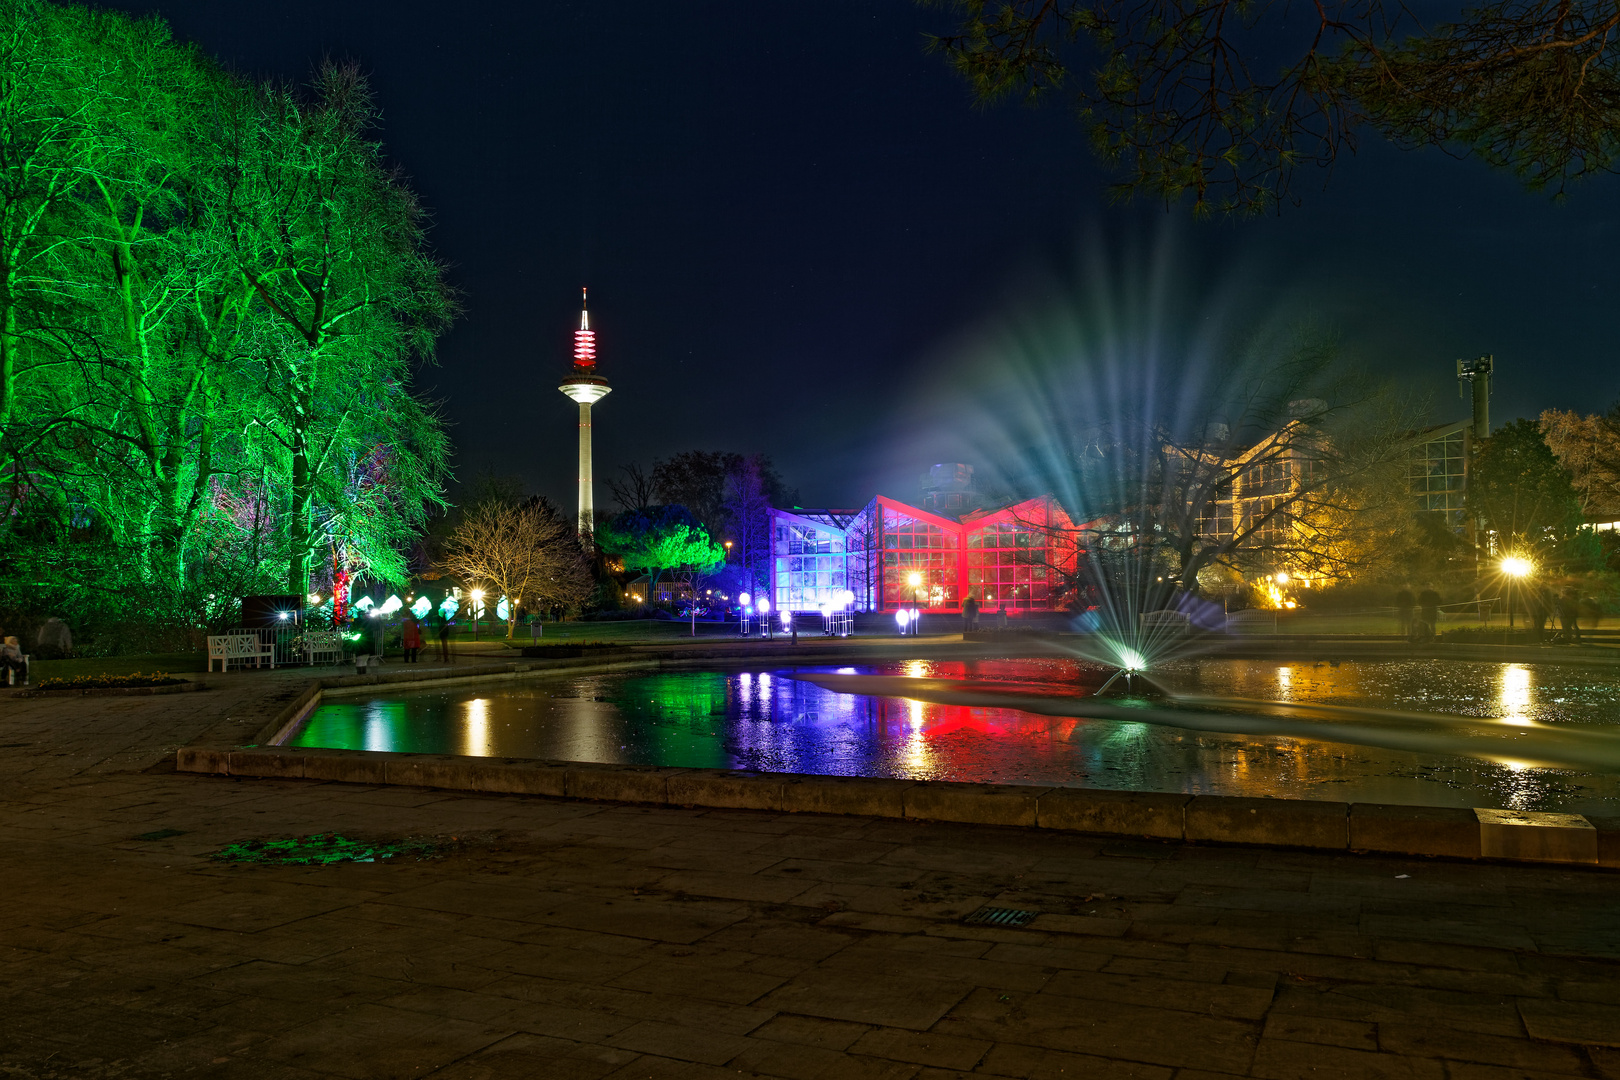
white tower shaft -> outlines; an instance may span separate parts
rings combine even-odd
[[[578,526],[582,536],[594,529],[594,517],[591,403],[582,401],[579,406]]]

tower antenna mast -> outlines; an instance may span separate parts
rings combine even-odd
[[[558,389],[578,405],[578,527],[581,537],[589,540],[594,528],[594,505],[592,447],[592,406],[612,391],[609,383],[596,372],[596,345],[595,334],[590,325],[587,289],[582,288],[582,303],[579,325],[573,336],[573,362],[571,375]]]

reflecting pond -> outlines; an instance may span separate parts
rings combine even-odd
[[[833,692],[796,679],[784,670],[672,671],[526,679],[489,688],[424,691],[325,701],[294,734],[289,745],[796,772],[1407,803],[1620,813],[1620,777],[1611,774],[1331,742],[1308,737],[1233,735],[1117,720],[1039,716],[1009,708],[981,708]],[[1620,732],[1620,676],[1573,666],[1418,660],[1281,664],[1270,661],[1205,659],[1173,661],[1154,673],[1174,693],[1433,712]],[[1075,659],[916,661],[796,670],[996,681],[1051,694],[1098,682],[1096,667]]]

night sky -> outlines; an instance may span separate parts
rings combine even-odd
[[[1306,206],[1263,220],[1192,222],[1186,207],[1113,206],[1079,129],[1062,107],[978,109],[940,57],[923,54],[923,33],[947,29],[938,12],[902,2],[616,4],[291,0],[270,4],[124,1],[107,6],[166,15],[176,31],[245,74],[302,79],[322,56],[358,61],[370,74],[385,116],[384,142],[434,212],[433,244],[466,299],[466,314],[421,380],[450,422],[461,480],[488,470],[524,476],[532,490],[573,505],[574,406],[554,389],[567,370],[580,286],[589,284],[602,372],[615,386],[595,417],[598,481],[613,466],[693,448],[767,452],[805,505],[860,505],[876,492],[914,500],[918,474],[934,461],[974,460],[971,398],[976,380],[994,379],[998,357],[966,343],[1043,319],[1041,305],[1081,304],[1096,281],[1082,267],[1133,252],[1180,283],[1190,321],[1229,304],[1244,318],[1312,317],[1335,328],[1356,360],[1433,395],[1436,420],[1464,415],[1452,378],[1455,357],[1496,354],[1495,422],[1553,407],[1600,411],[1620,394],[1615,358],[1616,180],[1583,184],[1560,206],[1477,164],[1430,152],[1403,155],[1367,137],[1358,156],[1298,182]]]

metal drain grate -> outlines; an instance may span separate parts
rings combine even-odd
[[[1024,927],[1034,919],[1036,912],[1009,908],[984,907],[963,918],[962,923],[969,925],[986,925],[1008,927]]]

